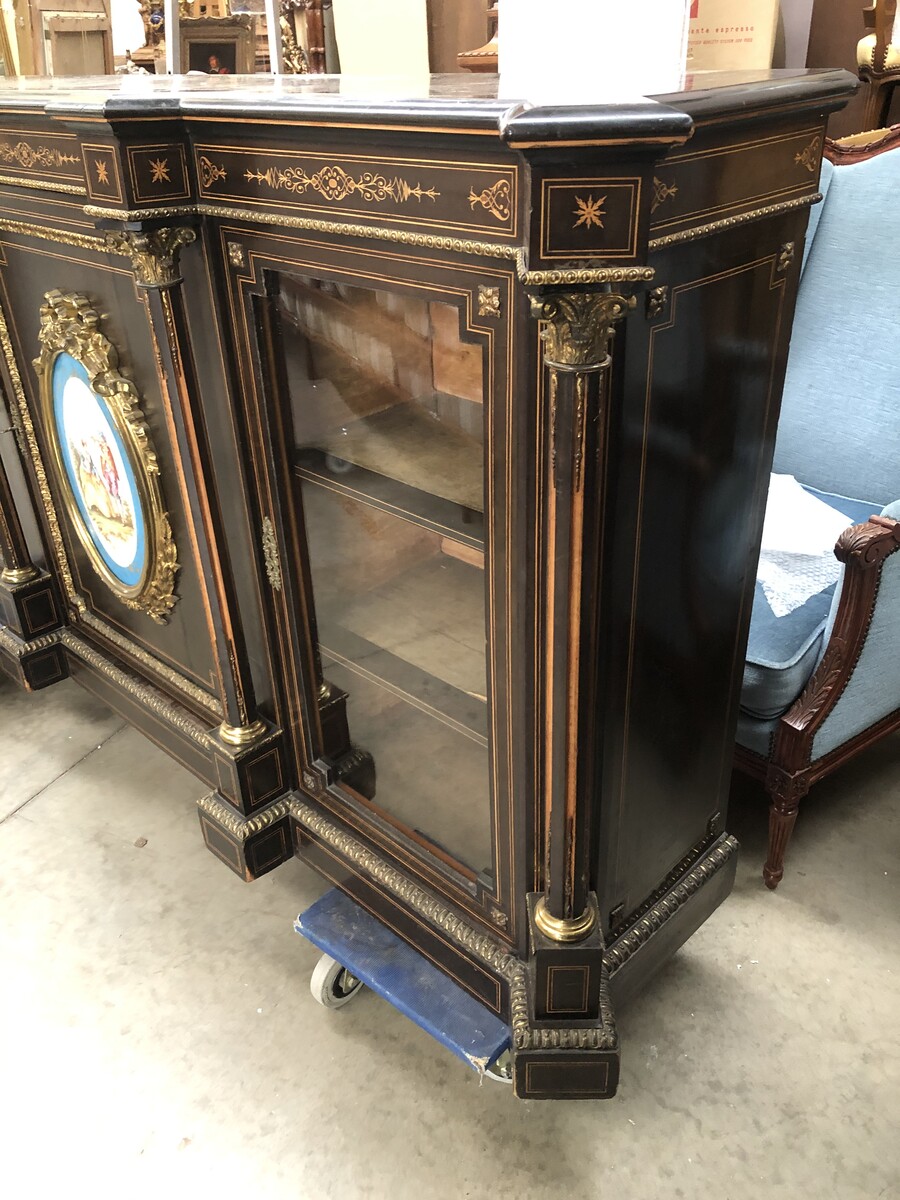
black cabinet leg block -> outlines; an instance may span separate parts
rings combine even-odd
[[[9,628],[0,625],[0,669],[22,688],[28,691],[39,691],[69,676],[68,663],[63,649],[54,633],[28,642],[19,637]]]
[[[619,1045],[609,994],[608,974],[604,964],[604,945],[598,919],[590,935],[576,942],[559,942],[547,937],[534,921],[535,907],[543,896],[531,893],[528,898],[531,956],[525,974],[527,1023],[514,1017],[514,1043],[513,1069],[515,1094],[523,1099],[608,1098],[615,1094],[619,1073]],[[590,901],[596,912],[596,898],[592,893]]]
[[[200,824],[207,848],[244,880],[249,882],[273,869],[293,856],[288,799],[281,799],[248,818],[215,792],[202,798],[198,803]]]
[[[59,628],[65,622],[52,580],[44,573],[35,578],[19,583],[10,583],[0,575],[0,618],[9,629],[24,641],[30,641]]]
[[[218,791],[222,797],[245,817],[261,810],[286,793],[291,785],[285,759],[284,741],[281,729],[271,728],[245,747],[233,747],[215,738],[214,754]]]

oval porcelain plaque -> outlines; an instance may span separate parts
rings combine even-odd
[[[146,517],[128,448],[116,426],[107,401],[91,388],[86,368],[68,353],[59,353],[53,365],[51,386],[54,423],[59,453],[70,490],[73,521],[80,525],[81,540],[88,552],[120,586],[124,593],[135,594],[142,589],[149,567]]]

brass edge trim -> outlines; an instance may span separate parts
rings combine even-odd
[[[80,614],[79,623],[93,629],[147,669],[154,672],[185,695],[210,711],[216,717],[222,718],[224,714],[219,698],[204,690],[147,652],[88,610]]]
[[[655,268],[647,266],[583,268],[562,268],[543,270],[528,270],[525,266],[524,254],[520,249],[516,255],[518,279],[526,286],[533,286],[625,282],[642,282],[652,280],[655,274]]]
[[[0,305],[0,347],[4,356],[12,385],[18,415],[31,459],[63,585],[69,602],[79,613],[85,610],[84,602],[76,591],[69,567],[61,530],[22,382],[2,305]]]
[[[648,248],[650,252],[672,245],[712,235],[718,232],[752,222],[812,205],[823,200],[823,194],[818,192],[797,199],[767,206],[660,237],[649,239]]]
[[[591,933],[597,922],[597,913],[594,906],[589,905],[579,918],[568,919],[555,917],[547,910],[545,897],[541,897],[535,906],[534,915],[535,924],[542,933],[552,940],[563,943],[571,943],[581,941]]]
[[[655,269],[647,266],[580,268],[564,268],[531,271],[527,269],[525,252],[521,247],[352,223],[294,216],[206,203],[192,205],[138,210],[129,210],[85,205],[83,209],[86,215],[99,219],[126,221],[168,219],[183,216],[204,216],[390,242],[422,248],[442,250],[476,256],[514,260],[520,281],[528,287],[566,284],[647,281],[654,277]]]
[[[147,220],[196,215],[198,210],[197,205],[193,204],[174,206],[156,206],[143,209],[124,209],[106,206],[100,206],[88,203],[82,206],[82,211],[88,216],[100,219],[112,219],[124,221]]]
[[[173,208],[155,208],[143,210],[128,210],[84,205],[84,214],[100,219],[111,219],[123,221],[149,220],[196,215],[320,232],[392,242],[424,248],[440,249],[495,258],[514,259],[521,251],[515,246],[470,240],[346,222],[293,216],[286,214],[203,203]]]
[[[241,841],[265,829],[290,813],[290,802],[286,799],[279,800],[263,811],[251,817],[243,819],[231,812],[226,804],[214,793],[210,793],[197,800],[198,807],[212,818],[215,822]]]
[[[457,944],[495,972],[508,979],[511,966],[517,962],[502,945],[489,934],[477,929],[401,872],[380,858],[350,834],[346,833],[309,805],[295,796],[291,803],[291,814],[295,820],[363,869],[392,893],[450,936]]]
[[[119,668],[70,630],[66,629],[60,634],[59,641],[66,649],[84,662],[109,678],[113,683],[167,723],[190,738],[205,751],[209,751],[211,747],[210,737],[207,731],[203,728],[183,710],[150,685],[140,681]]]
[[[0,646],[15,658],[20,659],[33,652],[52,647],[61,641],[60,631],[58,631],[29,640],[20,639],[5,626],[0,625]]]
[[[15,186],[27,189],[45,190],[81,196],[87,196],[87,189],[82,185],[55,183],[48,182],[37,179],[25,179],[0,173],[0,184]]]
[[[44,240],[54,241],[64,244],[103,253],[109,252],[109,248],[102,237],[63,230],[55,228],[35,225],[29,223],[0,218],[0,230],[29,236]],[[116,249],[115,253],[122,253]]]
[[[645,942],[649,940],[686,903],[738,852],[738,843],[734,837],[727,835],[722,843],[709,852],[666,894],[650,907],[632,927],[613,942],[606,952],[605,959],[612,973],[621,968]]]
[[[293,819],[312,832],[373,878],[384,888],[445,934],[464,951],[502,977],[509,984],[511,1024],[515,1049],[562,1049],[613,1050],[618,1044],[609,996],[605,968],[601,980],[601,1026],[591,1028],[532,1028],[530,1024],[525,964],[513,956],[489,934],[479,930],[395,868],[376,855],[355,838],[346,833],[302,800],[295,797],[290,803],[290,812]]]
[[[60,243],[103,253],[109,251],[102,237],[17,221],[0,218],[0,230],[29,236],[44,240],[55,241]]]

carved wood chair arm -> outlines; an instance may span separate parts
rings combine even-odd
[[[847,528],[836,542],[835,554],[845,567],[833,629],[821,661],[801,694],[779,722],[775,736],[773,759],[785,772],[793,773],[808,765],[814,735],[838,702],[852,675],[865,642],[875,609],[882,573],[886,559],[900,550],[900,521],[880,516],[872,516],[867,522]]]
[[[875,72],[884,71],[888,45],[892,43],[897,0],[876,0],[873,4],[863,10],[865,26],[871,35],[874,30],[875,38],[872,67]]]

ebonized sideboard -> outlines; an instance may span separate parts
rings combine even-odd
[[[0,666],[31,690],[72,676],[204,781],[199,818],[208,849],[247,881],[297,856],[368,909],[512,1027],[515,1090],[520,1097],[609,1097],[617,1087],[619,1048],[613,1012],[710,914],[731,889],[738,847],[726,830],[726,800],[754,572],[806,223],[817,189],[825,123],[856,86],[844,71],[697,76],[682,94],[588,107],[542,106],[496,97],[496,78],[434,77],[427,94],[344,78],[21,80],[0,90],[0,371],[9,419],[0,442]]]

